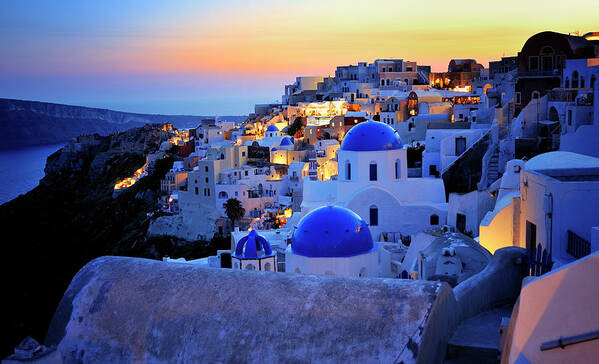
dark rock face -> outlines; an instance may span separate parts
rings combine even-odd
[[[156,151],[169,134],[149,125],[110,136],[93,135],[80,138],[80,142],[71,142],[48,158],[45,170],[46,174],[38,187],[28,193],[0,206],[0,218],[4,234],[0,246],[5,260],[1,267],[4,293],[11,295],[4,303],[9,306],[0,313],[1,325],[9,335],[0,348],[2,357],[9,355],[14,347],[28,334],[39,339],[43,337],[56,306],[74,274],[91,259],[108,254],[160,258],[163,254],[172,256],[172,245],[145,241],[150,218],[147,213],[155,210],[160,190],[160,180],[172,165],[173,158],[160,159],[151,174],[114,198],[114,184],[119,180],[130,175],[145,163],[145,154]],[[135,198],[139,193],[143,198]]]
[[[46,337],[46,345],[57,345],[65,361],[106,362],[376,362],[433,363],[443,361],[445,345],[452,330],[455,302],[451,289],[445,283],[388,279],[364,279],[265,272],[252,272],[199,267],[194,265],[119,257],[101,257],[87,264],[74,278],[59,306]]]
[[[140,114],[115,111],[111,110],[23,100],[0,99],[0,148],[4,149],[45,144],[53,144],[67,141],[80,135],[93,134],[107,135],[147,124],[170,122],[179,128],[186,127],[196,127],[204,116],[164,115]]]

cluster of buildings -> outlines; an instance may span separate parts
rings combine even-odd
[[[503,58],[486,68],[472,59],[451,60],[447,72],[431,72],[430,68],[396,58],[336,68],[335,77],[299,77],[286,88],[280,104],[257,105],[246,121],[236,125],[206,121],[189,135],[195,138],[195,152],[169,172],[168,193],[177,193],[178,215],[160,218],[175,220],[166,223],[157,221],[152,233],[180,235],[196,239],[231,233],[231,249],[188,263],[244,270],[283,271],[292,273],[446,281],[453,287],[483,270],[498,249],[517,246],[528,250],[529,264],[543,264],[542,273],[556,271],[599,250],[599,107],[595,99],[599,85],[599,44],[597,32],[581,36],[544,32],[531,36],[517,56]],[[246,214],[236,227],[230,224],[222,204],[232,197],[240,201]]]
[[[189,336],[172,344],[174,348],[193,344],[193,350],[148,350],[173,357],[196,351],[231,359],[231,346],[251,341],[252,350],[274,360],[284,358],[380,360],[390,347],[395,362],[459,362],[466,357],[472,362],[493,362],[518,363],[591,361],[599,354],[598,311],[599,287],[594,280],[599,270],[599,87],[599,33],[577,35],[543,32],[531,36],[517,55],[489,63],[489,69],[472,59],[450,60],[447,72],[431,72],[430,67],[397,58],[337,67],[334,77],[299,77],[286,88],[280,104],[259,104],[243,123],[217,119],[202,120],[197,128],[181,131],[165,126],[173,137],[148,159],[148,166],[167,151],[177,159],[161,183],[166,213],[152,220],[147,234],[175,236],[191,241],[230,236],[230,249],[219,250],[216,255],[195,260],[164,257],[164,261],[224,269],[185,269],[175,263],[156,270],[153,262],[101,259],[91,264],[72,289],[96,298],[80,299],[68,308],[96,313],[97,291],[115,285],[140,301],[148,296],[138,285],[171,298],[142,304],[149,316],[139,320],[148,336],[172,337],[159,331],[165,327]],[[80,344],[81,332],[91,331],[102,340],[98,350],[123,354],[123,346],[102,343],[107,321],[85,315],[91,324],[72,318],[66,338],[61,340],[66,352],[76,353],[70,346],[96,345],[93,339]],[[162,312],[171,312],[172,305],[186,312],[188,320],[159,317]],[[104,315],[123,315],[113,295]],[[127,188],[145,173],[145,168],[114,188]],[[491,329],[496,342],[479,346]],[[397,334],[375,329],[391,322]],[[218,341],[202,346],[193,337],[201,336],[206,342],[218,336]],[[195,276],[170,284],[168,277]],[[133,272],[130,277],[113,277],[119,271]],[[176,325],[200,322],[192,329]],[[296,345],[306,352],[291,352]],[[95,271],[104,268],[108,278]],[[284,344],[270,345],[283,337]],[[243,271],[269,272],[249,275]]]

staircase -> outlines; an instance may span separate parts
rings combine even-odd
[[[499,151],[497,147],[494,151],[490,158],[487,170],[487,182],[489,186],[491,184],[501,177],[500,173],[499,172]]]
[[[503,349],[499,347],[501,323],[503,317],[510,318],[513,307],[512,305],[507,305],[478,314],[478,315],[466,320],[460,324],[448,342],[446,356],[444,364],[499,364],[500,349]]]

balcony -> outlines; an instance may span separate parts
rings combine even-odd
[[[559,89],[555,89],[548,92],[548,101],[551,102],[573,102],[575,101],[578,94],[578,90]]]

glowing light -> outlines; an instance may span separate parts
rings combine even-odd
[[[133,176],[124,179],[116,183],[114,189],[117,190],[128,188],[135,184],[138,180],[147,175],[147,161],[143,166],[134,172]]]
[[[450,89],[450,91],[461,92],[471,92],[471,86],[469,85],[462,87],[456,87],[452,89]]]

